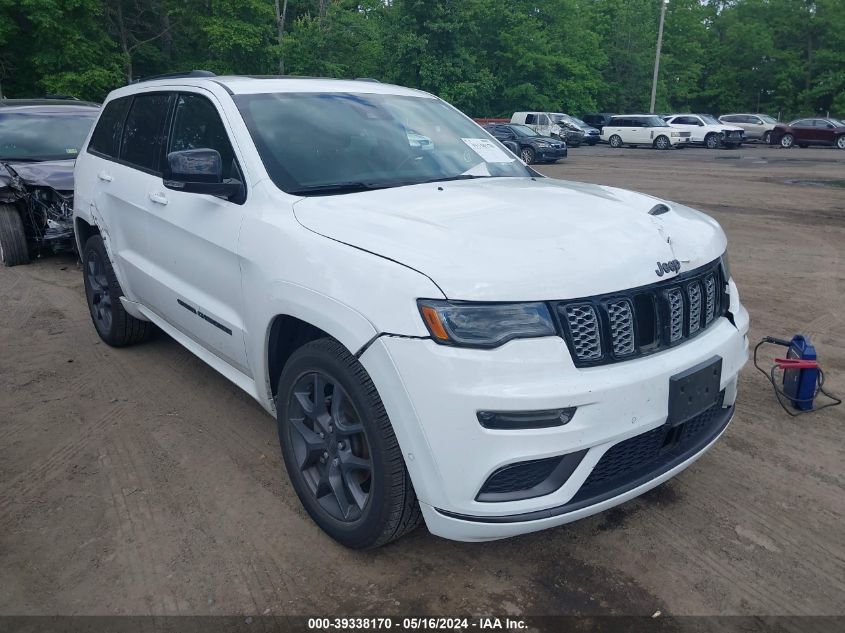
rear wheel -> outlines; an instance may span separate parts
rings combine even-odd
[[[293,487],[306,510],[317,525],[334,539],[351,548],[374,548],[396,539],[416,528],[421,522],[420,509],[392,426],[374,384],[360,362],[342,345],[333,339],[323,338],[302,346],[290,357],[279,380],[277,403],[278,430],[284,462]]]
[[[8,267],[29,263],[29,255],[23,223],[20,213],[14,205],[0,205],[0,261]]]
[[[609,145],[613,148],[618,148],[622,147],[623,142],[621,137],[618,135],[612,135],[609,139]]]
[[[720,144],[720,140],[718,134],[714,133],[709,133],[705,138],[704,145],[709,149],[717,149]]]
[[[766,145],[770,144],[771,138],[771,131],[767,131],[763,134],[762,141]]]
[[[671,146],[669,138],[663,135],[656,137],[654,143],[654,147],[660,150],[668,150]]]
[[[780,143],[783,148],[791,148],[793,145],[795,140],[793,135],[788,133],[783,135],[781,139]]]
[[[86,296],[92,320],[101,339],[106,343],[115,347],[122,347],[141,342],[149,338],[153,330],[153,324],[136,318],[127,313],[120,300],[123,293],[118,282],[101,236],[95,235],[88,239],[83,249],[82,258]]]
[[[535,159],[535,154],[534,150],[530,147],[525,146],[520,151],[520,156],[523,161],[524,162],[529,165],[534,163]]]

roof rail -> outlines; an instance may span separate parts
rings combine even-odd
[[[155,80],[177,78],[197,78],[216,77],[217,75],[211,71],[203,70],[190,70],[192,71],[187,71],[168,73],[144,77],[135,80],[131,83],[138,83]]]
[[[373,78],[363,77],[356,77],[355,80],[356,81],[370,82],[377,83],[381,83],[381,81],[377,79]]]

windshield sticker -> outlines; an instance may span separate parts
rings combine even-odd
[[[74,154],[74,155],[78,153],[78,150],[75,148],[66,148],[66,150],[65,150],[67,154]]]
[[[504,150],[494,142],[488,139],[476,138],[463,138],[461,140],[485,161],[491,163],[508,163],[513,162],[515,158],[506,154]]]

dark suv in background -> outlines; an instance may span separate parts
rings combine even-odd
[[[614,115],[613,113],[590,113],[582,115],[581,119],[587,124],[597,129],[601,132],[604,126],[607,125],[610,120]]]
[[[7,266],[29,263],[30,254],[39,256],[47,252],[73,251],[75,247],[72,219],[73,207],[73,171],[75,160],[99,112],[98,104],[70,99],[0,99],[0,259]]]

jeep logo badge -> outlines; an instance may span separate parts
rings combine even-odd
[[[657,267],[655,271],[658,277],[662,277],[665,274],[672,272],[676,273],[680,271],[681,263],[676,259],[665,262],[657,262]]]

